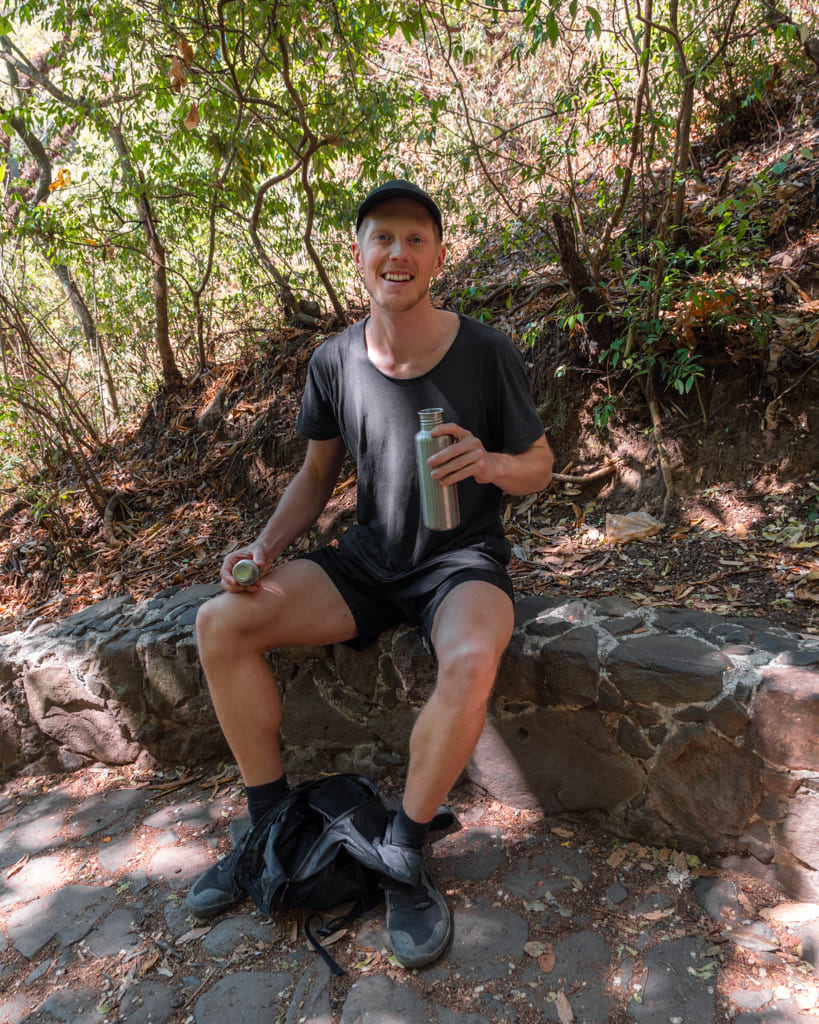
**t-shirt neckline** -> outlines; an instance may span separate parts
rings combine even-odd
[[[459,319],[458,329],[451,343],[438,362],[423,373],[412,377],[404,378],[394,377],[380,369],[370,358],[367,351],[366,334],[366,327],[372,317],[368,314],[361,323],[360,342],[363,351],[363,355],[369,367],[387,381],[403,386],[412,385],[422,381],[442,367],[449,357],[462,335],[464,324],[464,318],[461,313],[455,312]]]

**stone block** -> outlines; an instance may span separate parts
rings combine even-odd
[[[22,753],[21,729],[16,717],[10,709],[0,702],[0,779],[4,778],[4,773],[12,771],[18,766]]]
[[[779,848],[772,864],[765,866],[771,874],[764,877],[791,897],[819,904],[819,875],[815,869],[810,867],[797,857],[789,849]]]
[[[609,654],[605,664],[608,676],[626,700],[645,705],[657,704],[671,706],[708,702],[722,693],[724,673],[732,666],[730,660],[721,652],[702,641],[690,637],[643,634],[622,640]]]
[[[759,751],[769,762],[786,768],[819,772],[819,672],[809,667],[786,665],[774,665],[765,667],[762,674],[762,683],[752,703],[753,723],[751,729],[752,740]]]
[[[338,750],[349,749],[359,744],[372,741],[372,734],[366,727],[348,718],[321,697],[311,672],[308,667],[296,676],[288,685],[283,703],[283,723],[281,733],[284,744],[299,749],[310,747],[320,750]]]
[[[719,731],[725,735],[731,737],[739,735],[748,724],[750,717],[746,708],[731,695],[726,695],[708,712],[708,718]]]
[[[57,630],[64,635],[74,635],[79,629],[84,630],[90,627],[95,631],[100,631],[100,625],[106,623],[110,626],[111,620],[119,617],[124,610],[129,610],[135,606],[133,598],[129,595],[121,595],[116,597],[112,597],[91,605],[63,619],[58,625]]]
[[[547,595],[529,595],[516,598],[515,603],[515,625],[521,627],[540,616],[547,616],[552,609],[562,604],[564,599]]]
[[[125,636],[110,637],[97,644],[90,650],[86,668],[83,674],[89,685],[99,696],[107,698],[113,696],[120,706],[136,709],[138,713],[144,713],[143,684],[143,671],[137,651],[137,644],[142,633],[140,631],[134,641]]]
[[[407,704],[399,704],[387,714],[375,715],[368,720],[368,727],[377,739],[390,750],[401,755],[405,760],[409,753],[409,737],[418,714],[418,710]]]
[[[654,748],[636,724],[624,715],[619,719],[616,736],[619,746],[628,754],[642,760],[650,759],[654,754]]]
[[[596,702],[600,671],[597,634],[591,626],[574,627],[541,647],[540,659],[546,682],[547,691],[557,704],[587,708]]]
[[[745,832],[739,839],[737,846],[739,853],[751,855],[762,863],[769,863],[774,857],[775,849],[768,826],[763,820],[758,820],[751,823]]]
[[[654,625],[659,629],[672,633],[682,632],[688,630],[702,634],[707,635],[710,628],[714,627],[714,618],[705,612],[681,608],[658,609],[654,616]]]
[[[548,616],[546,617],[540,617],[526,624],[525,631],[528,636],[537,637],[553,637],[558,636],[567,631],[570,627],[568,623],[563,619],[555,616]]]
[[[780,769],[766,768],[763,772],[762,780],[766,791],[783,797],[790,798],[795,794],[800,787],[801,783],[799,777],[795,777],[788,772]]]
[[[137,642],[135,648],[140,663],[143,697],[154,712],[163,717],[174,717],[194,697],[208,692],[199,663],[190,662],[185,656],[183,646],[181,657],[176,644],[168,637],[144,633]]]
[[[566,810],[611,809],[643,791],[644,771],[621,751],[596,711],[541,710],[536,713],[501,719],[489,719],[468,768],[469,777],[499,799],[514,806],[530,808],[541,807],[552,814]]]
[[[597,611],[602,615],[616,617],[627,616],[633,613],[639,613],[639,606],[630,600],[619,597],[610,596],[599,599],[596,604]]]
[[[528,652],[523,634],[514,634],[500,664],[494,692],[501,702],[530,701],[540,704],[545,702],[543,691],[544,669],[537,656]]]
[[[25,690],[32,718],[41,732],[59,744],[86,756],[110,764],[129,764],[139,756],[140,746],[133,738],[126,734],[105,702],[94,694],[77,675],[70,659],[60,658],[56,652],[44,657],[39,665],[27,668],[24,678]]]
[[[420,631],[416,629],[399,629],[394,636],[392,647],[392,659],[394,667],[405,693],[412,700],[425,701],[433,691],[437,676],[437,668],[435,660],[428,649]]]
[[[379,680],[380,672],[379,663],[382,657],[381,644],[374,644],[363,651],[359,651],[345,644],[337,644],[331,649],[336,675],[351,693],[356,694],[359,701],[374,705],[379,699]]]
[[[689,724],[664,742],[649,778],[648,806],[667,827],[670,835],[680,832],[699,839],[701,851],[716,853],[733,849],[760,803],[763,793],[761,781],[762,761],[753,751],[737,746],[710,729]]]
[[[616,637],[624,636],[630,634],[644,627],[644,621],[637,615],[632,615],[616,619],[603,623],[603,628],[612,635]]]
[[[775,836],[778,842],[811,870],[819,872],[819,793],[806,788],[801,790],[789,801],[787,816],[775,829]]]

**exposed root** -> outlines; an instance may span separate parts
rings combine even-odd
[[[114,529],[114,515],[119,504],[123,502],[127,492],[121,490],[117,490],[111,494],[107,501],[104,511],[103,518],[103,532],[109,546],[113,548],[117,548],[121,547],[124,541],[118,538]]]
[[[582,485],[602,479],[615,471],[620,459],[615,458],[602,467],[587,474],[580,475],[561,473],[553,473],[552,479],[559,482],[580,485]]]

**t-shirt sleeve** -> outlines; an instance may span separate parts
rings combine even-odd
[[[331,377],[322,349],[318,349],[311,358],[308,368],[308,376],[296,425],[297,433],[310,440],[329,440],[341,434],[331,398]]]
[[[509,454],[520,454],[532,446],[544,433],[544,428],[532,398],[523,358],[518,348],[505,336],[499,351],[496,382],[495,427],[498,439],[497,450]]]

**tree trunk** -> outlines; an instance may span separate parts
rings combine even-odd
[[[100,374],[102,399],[106,428],[109,422],[113,423],[118,421],[120,417],[120,412],[115,384],[105,348],[100,339],[98,333],[95,333],[97,366]]]
[[[169,328],[167,272],[166,252],[156,230],[153,214],[147,198],[143,193],[138,200],[138,207],[148,243],[152,266],[152,286],[155,308],[155,339],[161,362],[164,382],[168,390],[177,390],[182,386],[183,380],[176,364],[170,340]]]
[[[695,81],[693,73],[688,73],[683,80],[683,89],[677,125],[679,145],[679,159],[677,165],[677,180],[675,190],[672,222],[676,231],[682,225],[685,209],[687,178],[689,172],[691,148],[690,142],[691,128],[695,95]]]
[[[115,389],[106,358],[98,339],[95,321],[76,282],[67,266],[62,264],[53,264],[53,268],[92,352],[92,358],[96,358],[105,386],[102,404],[104,422],[111,415],[118,420],[119,412]],[[49,195],[52,178],[51,159],[37,135],[28,129],[23,119],[13,114],[8,120],[38,165],[38,186],[30,204],[32,208],[46,201]],[[16,71],[7,63],[10,78],[16,89],[18,79]]]
[[[67,266],[57,263],[53,268],[60,282],[74,314],[80,325],[89,347],[92,356],[96,361],[102,384],[102,398],[103,417],[106,428],[110,420],[119,420],[119,409],[117,397],[107,358],[98,336],[95,322],[80,291]]]
[[[322,282],[333,307],[337,322],[341,324],[345,323],[345,313],[327,272],[321,260],[312,243],[312,229],[314,220],[315,204],[315,197],[309,181],[309,160],[313,151],[309,151],[304,160],[301,174],[303,190],[307,199],[307,218],[303,237],[305,246]]]
[[[151,206],[144,188],[144,183],[131,162],[130,153],[118,125],[111,125],[110,133],[130,183],[136,194],[136,203],[140,222],[145,234],[148,252],[152,267],[152,288],[154,299],[155,323],[155,340],[161,363],[164,383],[168,390],[178,390],[184,381],[175,361],[169,335],[168,294],[166,253],[158,234]]]
[[[594,345],[600,348],[609,348],[612,338],[611,307],[596,285],[577,248],[575,232],[571,220],[567,218],[559,211],[555,210],[552,217],[556,232],[561,266],[568,279],[572,291],[583,312],[585,326],[589,336]]]
[[[282,307],[286,315],[296,318],[299,312],[298,303],[288,282],[273,263],[267,253],[258,233],[258,223],[266,191],[275,184],[294,173],[301,164],[297,163],[285,173],[271,177],[261,185],[256,194],[254,205],[248,224],[248,231],[263,268],[273,280],[278,290],[278,296]]]

